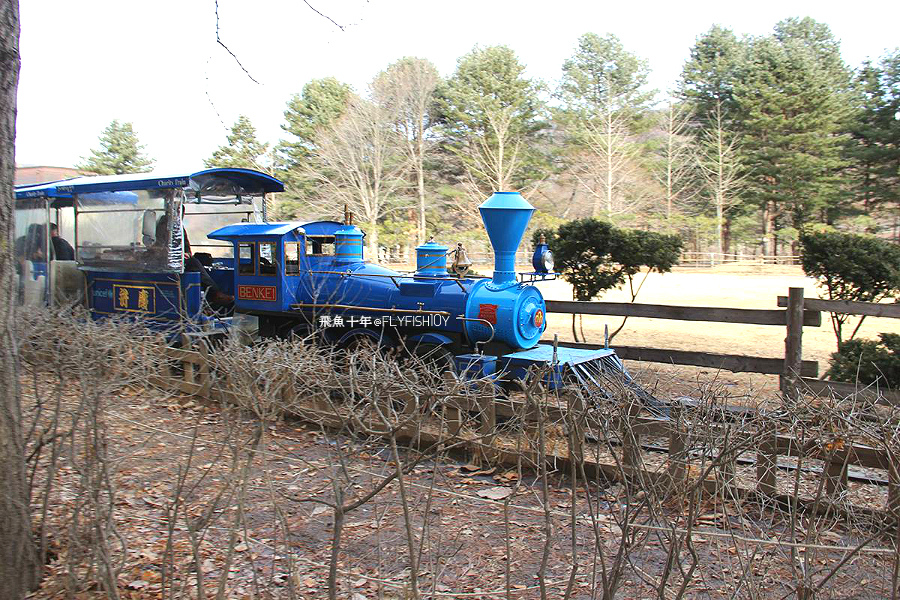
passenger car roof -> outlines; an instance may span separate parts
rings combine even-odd
[[[268,236],[280,236],[295,231],[299,235],[304,235],[305,232],[301,222],[286,222],[282,223],[242,223],[225,226],[207,234],[207,238],[228,240],[238,238]]]

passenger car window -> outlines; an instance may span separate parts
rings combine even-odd
[[[259,243],[259,275],[277,275],[278,271],[276,254],[277,250],[276,243],[272,242]]]
[[[239,243],[239,258],[238,273],[242,275],[253,275],[255,272],[255,244],[251,243]]]
[[[300,244],[295,242],[287,242],[284,244],[285,260],[285,275],[298,275],[300,272]]]

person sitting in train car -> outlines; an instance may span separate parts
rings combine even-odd
[[[50,239],[54,253],[55,260],[67,261],[71,261],[75,260],[75,253],[73,248],[68,241],[61,237],[59,233],[59,229],[57,223],[50,223]]]
[[[186,231],[182,227],[182,232],[184,244],[184,272],[195,272],[200,273],[201,287],[206,293],[206,298],[210,303],[229,308],[234,302],[234,297],[221,291],[204,266],[192,253]],[[164,248],[165,242],[168,238],[168,215],[164,215],[157,221],[155,240],[153,246],[157,248]]]

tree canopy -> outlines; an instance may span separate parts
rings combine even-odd
[[[210,158],[205,161],[206,167],[228,167],[253,169],[263,171],[267,170],[264,159],[269,147],[267,143],[263,143],[258,140],[255,128],[247,116],[240,115],[227,136],[227,143],[214,151]]]
[[[477,47],[459,59],[455,73],[438,88],[436,95],[436,113],[446,148],[459,160],[463,169],[462,176],[473,198],[484,198],[493,191],[520,190],[541,177],[547,170],[547,160],[540,147],[541,133],[548,127],[540,94],[541,84],[524,76],[525,67],[511,49],[505,46]]]
[[[144,152],[144,146],[140,143],[131,123],[114,120],[102,131],[99,140],[99,148],[92,149],[89,157],[83,158],[77,168],[93,172],[102,175],[114,175],[147,172],[151,170],[155,161],[146,156]]]

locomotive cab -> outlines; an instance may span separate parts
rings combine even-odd
[[[224,227],[207,234],[209,238],[231,243],[236,266],[231,272],[231,285],[235,291],[235,307],[242,312],[260,314],[280,314],[290,311],[294,297],[292,286],[295,280],[309,271],[306,249],[306,233],[300,223],[273,223],[245,224],[241,223]]]

